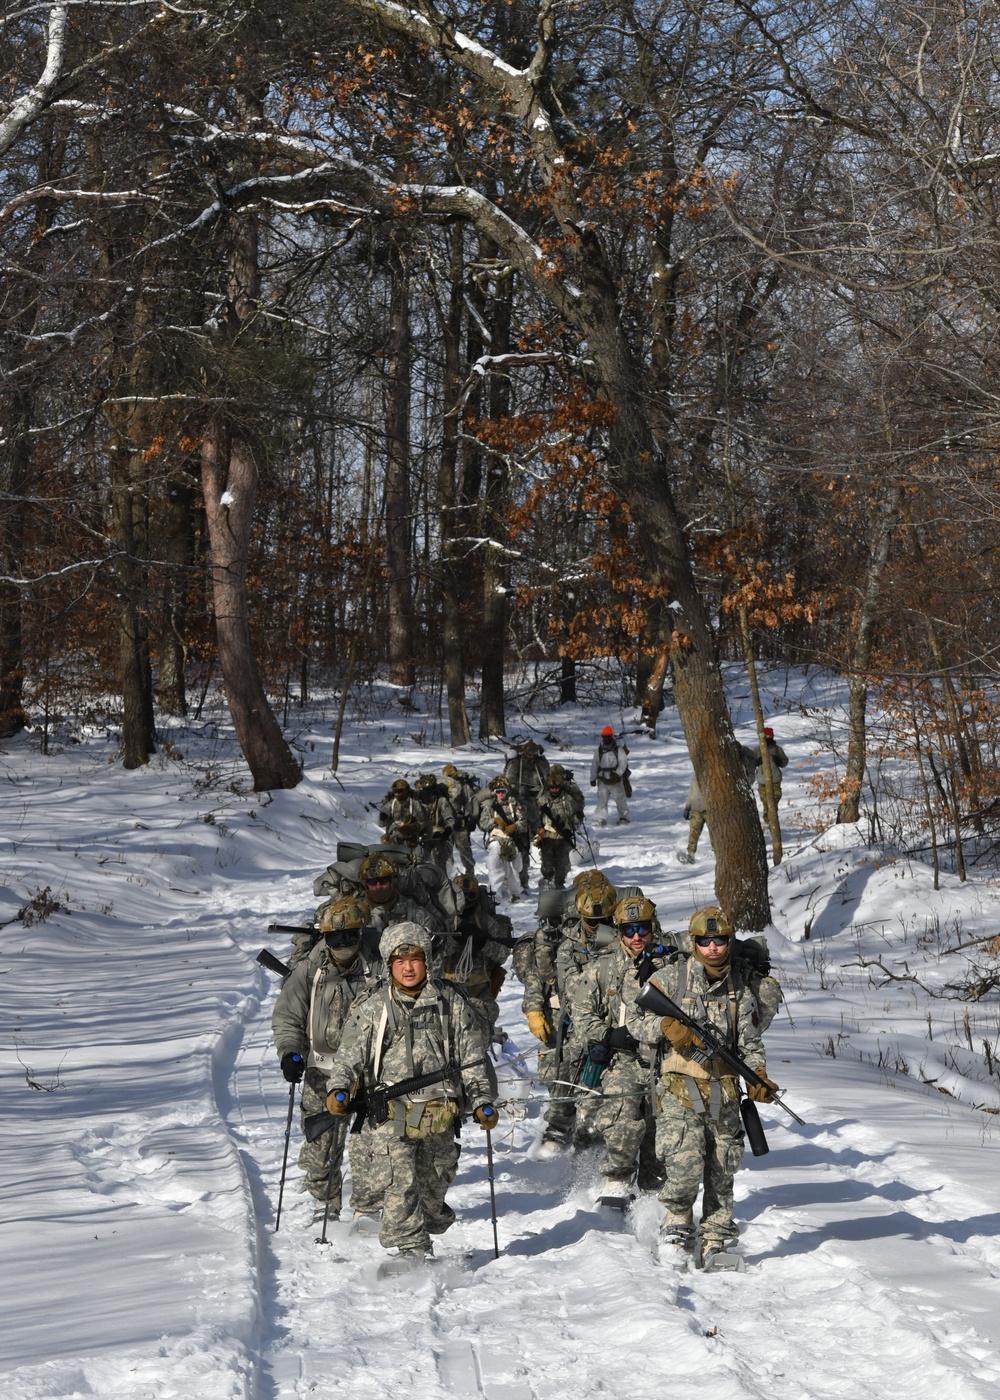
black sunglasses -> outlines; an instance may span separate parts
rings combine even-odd
[[[728,944],[731,940],[730,936],[716,933],[700,935],[695,936],[694,941],[697,946],[702,948],[707,947],[713,944],[720,945]]]
[[[360,941],[361,933],[360,929],[338,929],[328,931],[325,935],[326,946],[331,949],[343,948]]]

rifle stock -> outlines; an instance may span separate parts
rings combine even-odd
[[[734,1074],[743,1077],[748,1084],[769,1089],[770,1101],[775,1102],[799,1124],[806,1127],[804,1122],[758,1074],[730,1049],[712,1027],[693,1018],[672,1000],[654,980],[650,979],[645,984],[635,1000],[635,1005],[662,1018],[672,1018],[694,1031],[705,1048],[714,1057],[721,1059]]]
[[[269,970],[284,978],[290,974],[291,968],[279,959],[266,948],[262,948],[256,957],[257,963]]]

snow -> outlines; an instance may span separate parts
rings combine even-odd
[[[770,676],[769,714],[791,761],[783,780],[784,863],[773,874],[774,926],[768,936],[788,1002],[767,1035],[769,1070],[807,1127],[763,1106],[770,1154],[747,1159],[736,1181],[745,1275],[678,1274],[650,1256],[660,1208],[643,1196],[624,1226],[595,1206],[597,1152],[540,1158],[538,1092],[512,1068],[500,1068],[506,1102],[494,1142],[501,1257],[494,1260],[483,1134],[467,1127],[452,1200],[460,1221],[437,1245],[438,1263],[403,1280],[375,1283],[381,1247],[337,1222],[320,1248],[309,1199],[296,1193],[297,1110],[280,1231],[273,1230],[289,1097],[269,1040],[276,981],[253,961],[261,945],[286,955],[285,936],[265,933],[269,921],[296,923],[314,907],[311,880],[335,855],[336,840],[376,839],[372,805],[400,772],[413,776],[455,759],[486,777],[502,766],[502,746],[456,753],[443,745],[437,716],[372,703],[344,737],[339,775],[328,772],[332,726],[321,713],[296,738],[308,772],[296,791],[254,796],[223,716],[171,731],[171,755],[127,774],[102,730],[56,736],[44,758],[33,734],[8,743],[0,757],[3,776],[0,988],[5,1131],[0,1146],[5,1271],[0,1278],[0,1392],[6,1400],[245,1400],[332,1395],[510,1399],[695,1396],[702,1400],[992,1397],[1000,1381],[1000,1211],[996,993],[972,1003],[943,994],[989,956],[967,943],[996,929],[997,894],[990,870],[934,887],[926,865],[863,845],[863,830],[819,827],[807,779],[832,765],[820,737],[843,729],[842,692],[832,679]],[[642,883],[669,929],[714,897],[707,837],[692,868],[677,863],[689,766],[674,713],[665,711],[657,738],[632,738],[633,824],[599,832],[602,863],[613,879]],[[569,707],[529,719],[548,754],[584,775],[606,711]],[[501,995],[502,1019],[518,1049],[532,1053],[513,975]],[[734,673],[730,696],[740,739],[754,742],[746,690]],[[515,907],[516,928],[532,927],[531,907]]]

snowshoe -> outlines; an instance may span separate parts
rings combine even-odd
[[[632,1188],[631,1181],[616,1181],[609,1178],[605,1183],[603,1191],[598,1197],[597,1205],[607,1210],[624,1214],[635,1199],[635,1194]]]
[[[694,1262],[694,1251],[695,1241],[693,1228],[671,1227],[661,1230],[653,1249],[654,1256],[661,1263],[682,1271],[687,1271]]]
[[[745,1272],[745,1261],[742,1256],[734,1252],[728,1252],[724,1242],[712,1242],[702,1247],[701,1267],[704,1272],[720,1272],[741,1273]]]
[[[340,1211],[338,1207],[331,1206],[327,1214],[325,1203],[319,1201],[314,1208],[311,1218],[307,1223],[307,1228],[322,1226],[325,1219],[328,1223],[338,1222],[340,1216]]]
[[[695,856],[684,850],[678,850],[676,853],[676,858],[678,862],[683,864],[692,865],[695,863]]]
[[[429,1246],[426,1250],[422,1248],[412,1249],[399,1249],[396,1255],[391,1257],[379,1266],[377,1273],[378,1280],[386,1280],[404,1276],[421,1268],[426,1263],[433,1260],[433,1251]]]
[[[370,1237],[378,1235],[381,1225],[381,1212],[355,1212],[351,1225],[350,1236],[365,1236]]]

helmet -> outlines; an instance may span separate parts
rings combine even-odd
[[[413,949],[423,953],[426,963],[430,966],[432,945],[431,934],[423,927],[413,922],[405,921],[388,927],[382,934],[379,945],[379,953],[388,968],[394,954]]]
[[[604,888],[583,884],[577,892],[575,903],[577,912],[581,918],[593,921],[605,920],[611,915],[616,903],[615,890],[609,885]]]
[[[594,867],[580,872],[575,878],[573,884],[578,894],[583,888],[592,888],[598,891],[606,891],[610,893],[612,908],[617,900],[615,888],[605,874]]]
[[[691,939],[711,933],[717,933],[725,936],[732,937],[735,930],[732,922],[727,914],[719,906],[708,906],[694,913],[689,924],[689,932]]]
[[[614,730],[612,726],[609,725],[602,728],[601,733],[602,738],[614,737]]]
[[[630,895],[619,901],[614,910],[612,921],[618,927],[628,924],[639,923],[650,923],[655,919],[656,911],[655,905],[643,895],[635,896]]]
[[[550,786],[559,786],[565,781],[567,776],[565,768],[561,764],[556,764],[551,767],[549,777],[549,782]]]
[[[453,779],[459,776],[457,768],[454,764],[449,763],[443,766],[442,772],[445,777]]]
[[[365,883],[377,879],[394,878],[399,871],[396,862],[388,856],[377,852],[372,852],[363,859],[359,871],[359,879]]]
[[[531,739],[528,739],[516,746],[517,752],[524,757],[529,758],[534,758],[540,755],[542,751],[535,741]]]
[[[772,727],[765,727],[764,734],[766,739],[773,739],[774,735],[774,731]]]
[[[417,792],[422,793],[435,790],[439,784],[436,775],[432,774],[423,774],[417,780],[415,786]]]
[[[318,921],[319,929],[324,933],[336,930],[359,929],[368,921],[370,911],[366,902],[354,896],[346,896],[328,902],[319,910]]]
[[[488,786],[490,791],[496,792],[499,791],[510,791],[510,785],[507,779],[503,776],[499,775],[490,780]]]
[[[398,797],[406,797],[410,792],[410,786],[407,780],[401,778],[394,781],[391,786],[392,793]]]
[[[455,892],[469,897],[478,897],[480,888],[479,883],[474,875],[464,872],[454,876],[451,883]]]

